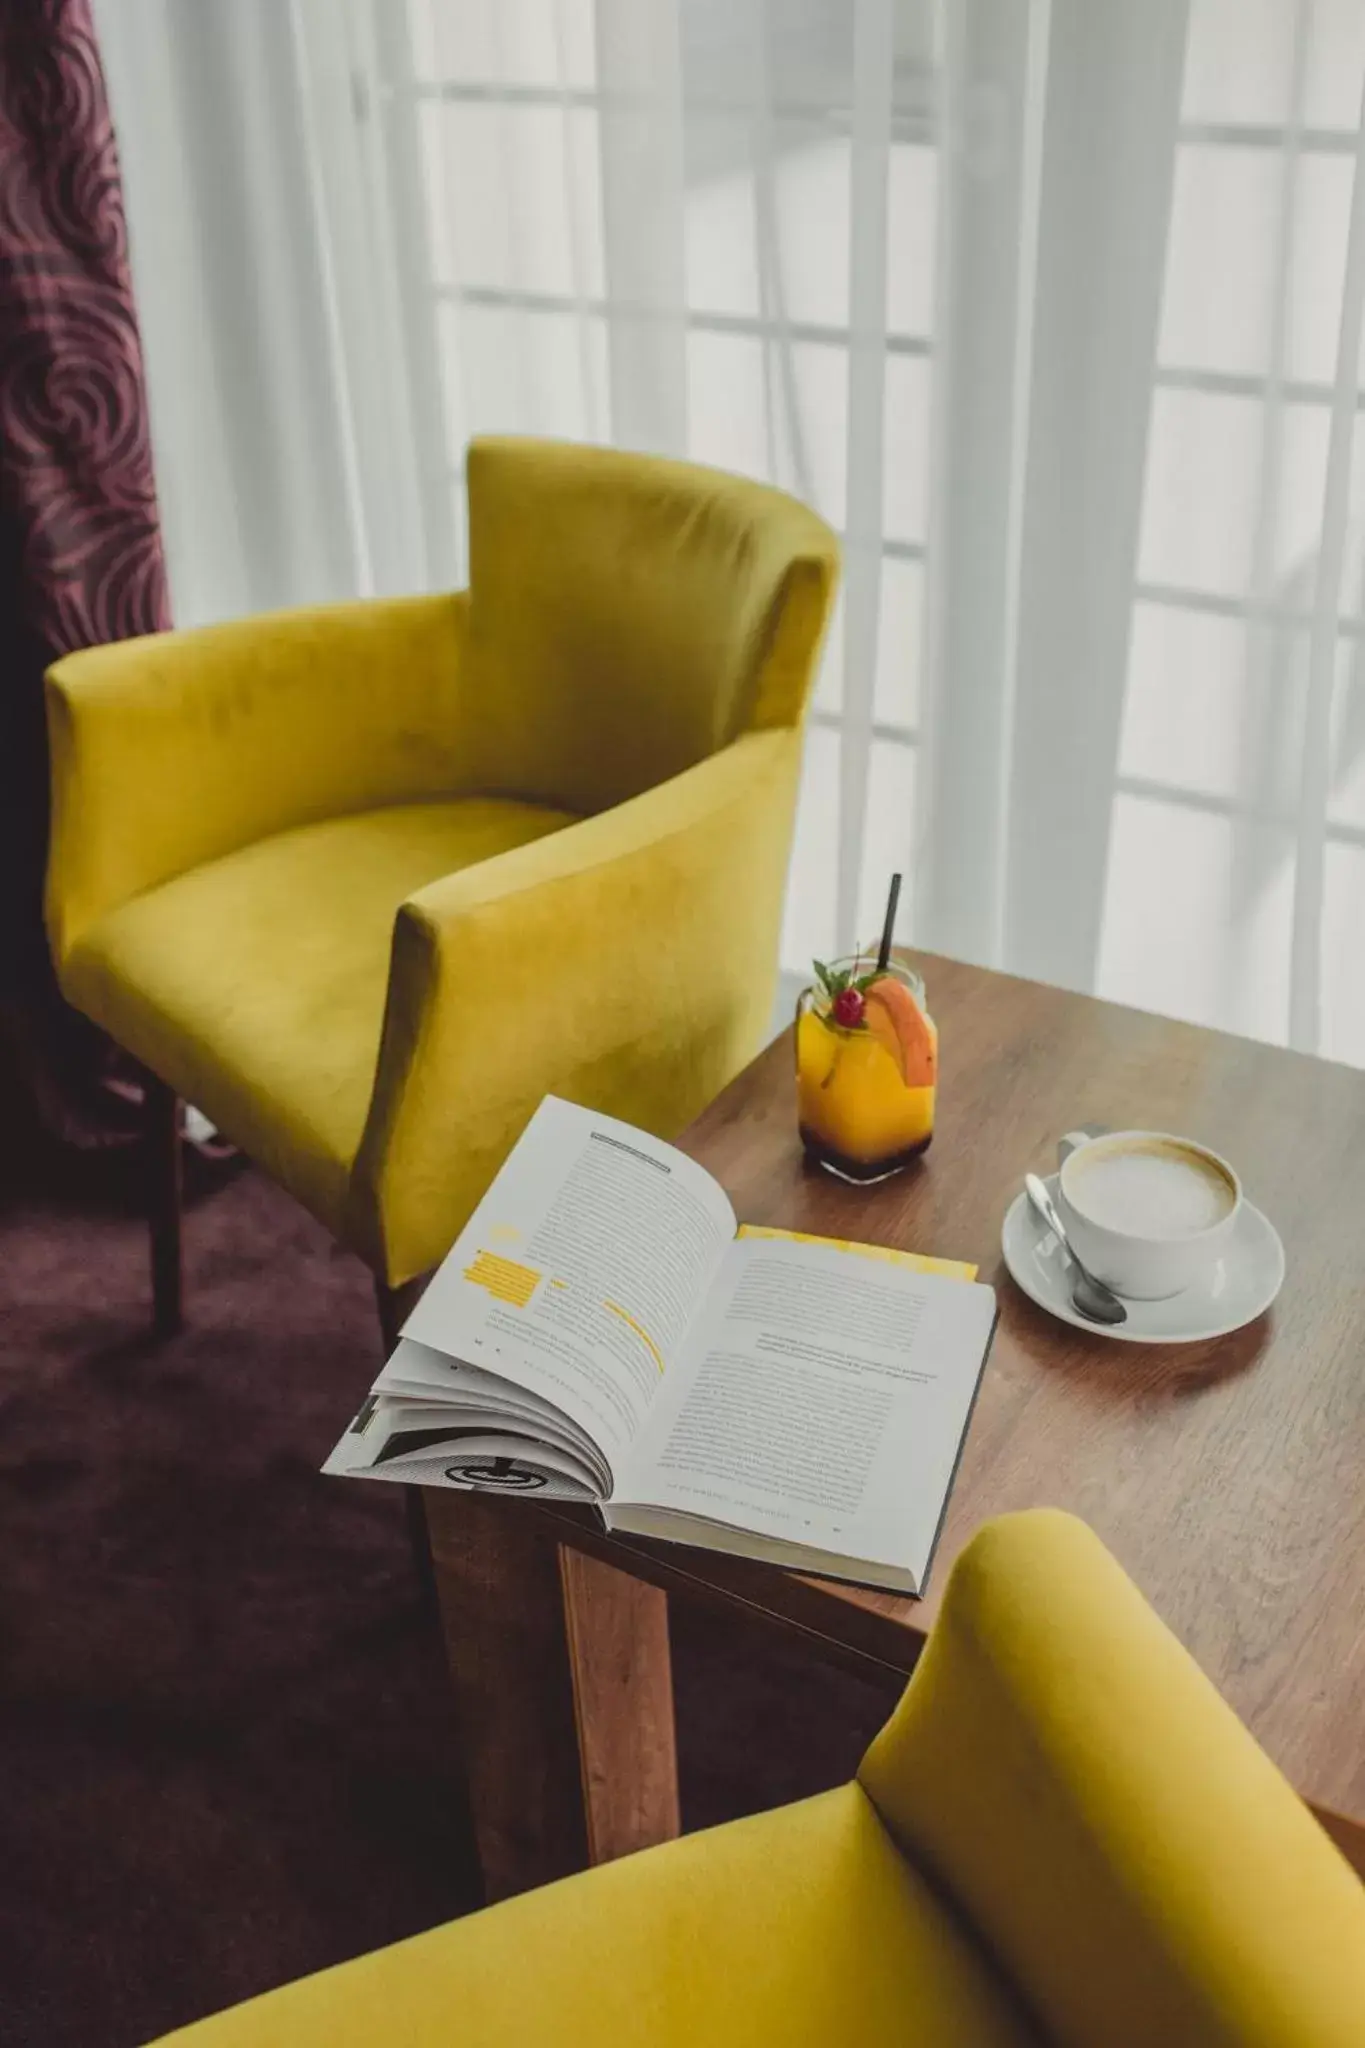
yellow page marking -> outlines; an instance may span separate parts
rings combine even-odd
[[[463,1277],[473,1284],[484,1287],[497,1300],[520,1307],[528,1303],[541,1277],[537,1270],[485,1250],[479,1250],[470,1266],[464,1269]]]
[[[977,1264],[919,1255],[892,1248],[865,1244],[776,1228],[746,1224],[739,1227],[738,1235],[742,1238],[761,1238],[822,1245],[915,1270],[970,1281],[975,1279],[978,1271]]]
[[[654,1359],[658,1371],[661,1375],[664,1370],[664,1362],[657,1346],[631,1315],[613,1301],[604,1300],[604,1306],[629,1326],[645,1345]]]

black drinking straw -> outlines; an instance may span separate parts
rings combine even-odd
[[[903,876],[897,871],[891,879],[884,925],[877,960],[877,973],[885,973],[888,967],[894,923]]]

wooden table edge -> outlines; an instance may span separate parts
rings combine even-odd
[[[747,1595],[742,1587],[718,1583],[717,1566],[747,1564],[705,1552],[707,1576],[700,1579],[687,1567],[687,1545],[671,1546],[609,1533],[590,1519],[592,1511],[564,1504],[538,1503],[529,1509],[551,1526],[561,1546],[580,1551],[638,1577],[666,1593],[676,1592],[707,1605],[756,1619],[788,1637],[796,1635],[818,1650],[825,1660],[868,1678],[905,1684],[927,1639],[927,1631],[908,1630],[903,1622],[885,1623],[890,1642],[902,1654],[891,1657],[853,1646],[814,1623],[776,1612],[767,1593],[769,1567],[758,1566],[765,1576],[765,1598]],[[1365,1823],[1293,1789],[1360,1880],[1365,1884]],[[804,1588],[814,1602],[831,1597],[821,1581],[784,1573],[784,1584]],[[847,1620],[848,1609],[840,1607],[841,1620]]]
[[[558,1541],[629,1572],[666,1592],[675,1592],[706,1605],[752,1618],[787,1636],[797,1636],[818,1647],[826,1660],[867,1677],[904,1683],[917,1662],[928,1633],[867,1609],[849,1609],[824,1581],[727,1554],[606,1531],[591,1508],[544,1502],[525,1505],[551,1527]],[[835,1612],[840,1625],[838,1633],[823,1624],[823,1611]],[[849,1640],[848,1622],[856,1617],[860,1641]]]

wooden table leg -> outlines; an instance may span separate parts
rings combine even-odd
[[[150,1237],[154,1329],[159,1336],[177,1333],[183,1322],[182,1241],[183,1172],[182,1149],[182,1105],[172,1088],[148,1072],[144,1081],[144,1145]]]
[[[575,1700],[578,1743],[590,1861],[599,1864],[676,1837],[680,1831],[675,1725],[666,1592],[584,1553],[561,1545],[559,1556],[564,1614]]]
[[[677,1835],[679,1823],[666,1594],[599,1561],[561,1549],[556,1537],[524,1503],[429,1488],[425,1497],[438,1592],[486,1895],[493,1901]]]

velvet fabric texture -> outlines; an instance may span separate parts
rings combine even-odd
[[[322,821],[256,842],[125,902],[100,922],[98,945],[74,953],[68,986],[156,1071],[174,1073],[186,1099],[205,1105],[252,1158],[340,1235],[344,1235],[351,1170],[369,1109],[374,1063],[357,1056],[357,1045],[377,1046],[384,1015],[395,904],[426,884],[572,824],[572,814],[504,800],[466,799],[395,806]]]
[[[8,0],[0,12],[0,644],[0,995],[41,996],[51,985],[41,914],[48,789],[42,682],[45,665],[72,649],[165,627],[168,617],[137,324],[131,292],[117,154],[87,0]]]
[[[898,1853],[861,1788],[849,1784],[801,1803],[594,1870],[425,1935],[177,2033],[162,2048],[427,2048],[593,2048],[877,2048],[1041,2048],[1040,2038],[1003,1980],[939,1892]]]
[[[899,1709],[864,1759],[858,1775],[896,1840],[954,1899],[1058,2048],[1345,2048],[1361,2039],[1365,2010],[1365,1889],[1302,1802],[1090,1530],[1061,1511],[1036,1510],[988,1523],[958,1559],[937,1625]]]
[[[55,804],[47,916],[68,998],[283,1180],[391,1285],[438,1263],[546,1091],[674,1136],[756,1051],[770,1013],[804,712],[837,575],[838,543],[814,514],[772,489],[687,464],[539,442],[487,441],[470,448],[471,592],[288,614],[91,652],[57,664],[48,678]],[[501,805],[509,836],[480,855],[457,834],[445,864],[403,870],[406,806]],[[356,886],[356,920],[325,872],[324,845],[342,859],[342,822],[387,879]],[[211,904],[218,971],[193,934]],[[332,840],[300,838],[329,820]]]
[[[898,1709],[848,1787],[554,1884],[175,2035],[176,2048],[373,2048],[385,2041],[440,2048],[460,2035],[513,2048],[608,2041],[630,2048],[860,2048],[882,2040],[919,2048],[1356,2048],[1365,2007],[1365,1891],[1314,1820],[1085,1525],[1056,1511],[1034,1510],[986,1524],[956,1563],[930,1643]]]

